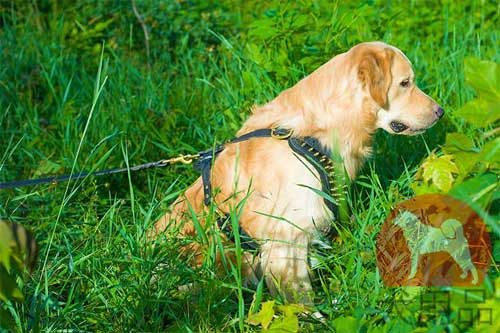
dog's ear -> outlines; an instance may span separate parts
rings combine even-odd
[[[363,55],[359,64],[358,73],[358,77],[364,88],[368,90],[373,100],[382,108],[386,108],[387,104],[387,94],[392,81],[391,68],[395,51],[389,49],[385,49],[379,52],[372,51],[368,51]]]

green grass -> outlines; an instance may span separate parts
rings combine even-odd
[[[444,142],[445,132],[458,130],[470,135],[473,130],[452,114],[474,94],[464,83],[463,58],[471,55],[499,62],[498,7],[493,3],[478,1],[457,4],[416,1],[407,2],[375,1],[362,5],[332,5],[324,0],[300,5],[258,2],[165,2],[161,4],[138,1],[137,5],[151,32],[151,67],[149,71],[142,30],[128,2],[111,1],[107,4],[84,0],[53,5],[42,1],[29,4],[0,1],[0,181],[140,164],[184,153],[193,153],[232,137],[255,103],[265,102],[328,59],[361,41],[383,40],[402,49],[413,63],[420,87],[444,106],[448,114],[437,126],[416,138],[392,137],[382,132],[376,135],[375,155],[352,187],[349,203],[353,215],[329,250],[322,250],[316,282],[317,306],[328,318],[326,325],[301,318],[301,329],[322,331],[333,329],[335,317],[365,318],[371,327],[392,321],[403,328],[394,309],[394,295],[400,291],[384,287],[376,269],[375,242],[378,229],[392,207],[413,194],[408,184],[422,159]],[[166,169],[85,179],[64,184],[20,188],[0,192],[0,217],[24,224],[34,232],[41,248],[38,267],[24,285],[24,304],[4,304],[14,316],[18,331],[55,331],[65,329],[76,331],[259,331],[244,322],[253,301],[273,299],[265,289],[256,292],[242,287],[237,266],[224,275],[216,275],[210,259],[200,268],[191,268],[178,252],[181,240],[172,237],[153,250],[144,235],[181,191],[199,176],[190,166],[181,165]],[[195,282],[196,292],[181,292],[177,287]]]

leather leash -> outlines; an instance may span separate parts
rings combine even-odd
[[[92,176],[97,176],[113,174],[131,171],[138,171],[153,168],[159,168],[178,163],[186,164],[190,164],[199,157],[198,153],[193,155],[182,155],[169,159],[165,159],[130,167],[116,168],[91,172],[83,172],[58,176],[53,176],[33,179],[29,179],[7,182],[0,182],[0,190],[4,189],[43,184],[55,184],[59,182],[66,181],[75,180]]]

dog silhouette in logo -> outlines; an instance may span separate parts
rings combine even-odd
[[[409,211],[402,211],[393,219],[393,224],[401,228],[408,245],[411,256],[411,269],[408,279],[414,278],[417,271],[419,256],[425,254],[443,251],[448,252],[462,270],[461,278],[465,279],[470,271],[472,275],[472,284],[477,284],[478,280],[478,273],[476,268],[472,262],[469,248],[469,244],[463,233],[463,227],[460,221],[453,219],[447,219],[438,228],[428,225],[422,223],[417,216]]]

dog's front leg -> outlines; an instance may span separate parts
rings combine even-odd
[[[412,253],[411,254],[411,268],[410,273],[408,279],[411,279],[415,277],[417,271],[418,265],[418,261],[419,257],[418,253]],[[416,250],[414,251],[416,252]]]
[[[273,295],[281,294],[288,302],[293,302],[300,303],[311,306],[314,304],[312,287],[309,273],[309,269],[307,257],[308,253],[308,240],[306,235],[300,235],[296,239],[288,241],[275,240],[269,241],[261,247],[261,260],[262,268],[268,288]]]

